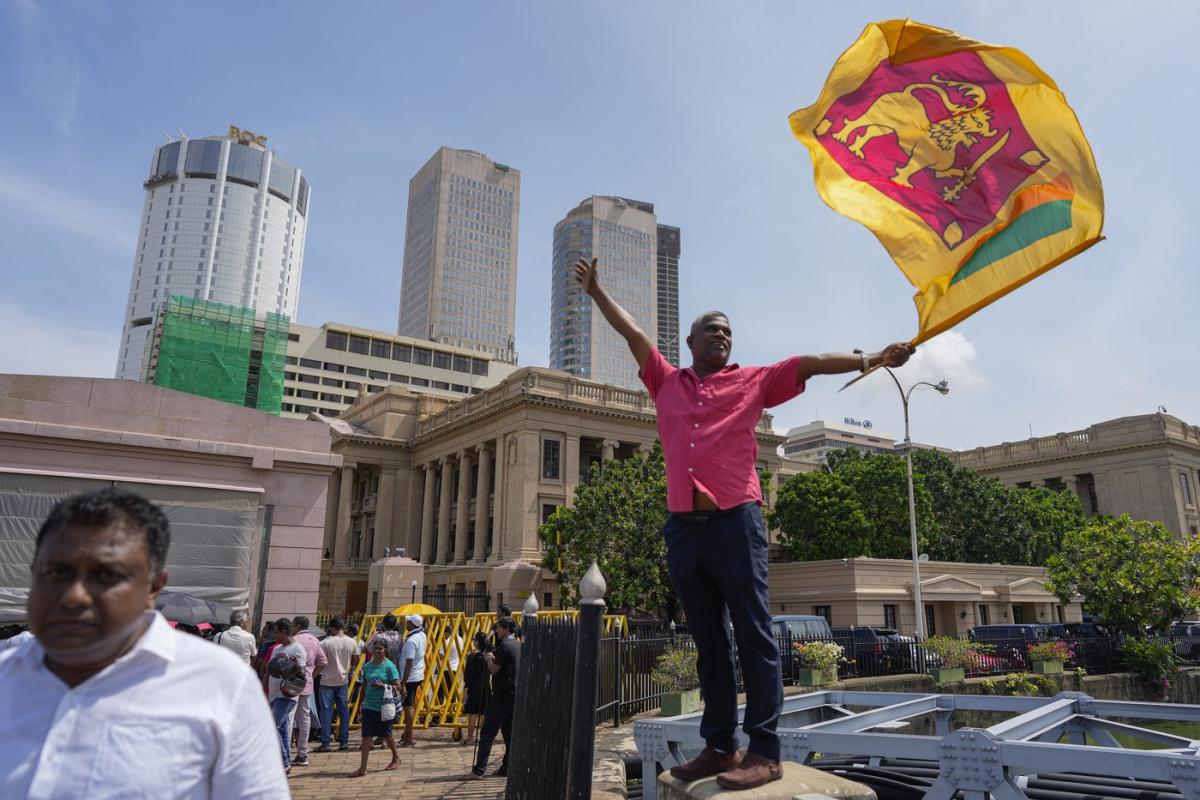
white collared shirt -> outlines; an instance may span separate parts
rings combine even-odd
[[[248,666],[251,660],[257,653],[257,644],[254,635],[236,625],[220,633],[215,638],[216,643],[230,650],[243,659]]]
[[[172,630],[160,613],[149,610],[150,626],[128,653],[83,683],[71,689],[45,666],[43,648],[34,640],[0,653],[0,797],[61,799],[208,798],[286,798],[290,796],[279,753],[278,735],[258,677],[233,653],[195,636]]]

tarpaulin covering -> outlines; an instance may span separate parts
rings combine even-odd
[[[31,566],[37,531],[57,501],[74,493],[115,485],[140,494],[161,506],[170,523],[171,543],[167,558],[168,588],[238,608],[249,607],[253,559],[258,540],[257,514],[259,495],[253,492],[186,486],[0,472],[0,624],[25,621],[25,605],[31,582]]]

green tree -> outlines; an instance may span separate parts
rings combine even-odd
[[[1042,565],[1058,548],[1066,532],[1082,527],[1086,519],[1079,499],[1070,493],[1036,489],[1013,489],[992,478],[954,464],[945,454],[932,450],[916,450],[914,454],[914,493],[920,549],[934,560]],[[792,556],[804,560],[858,556],[908,558],[911,553],[904,458],[890,454],[863,455],[850,448],[829,453],[825,472],[796,475],[781,487],[772,518]]]
[[[1078,594],[1085,598],[1085,607],[1113,629],[1134,636],[1143,635],[1145,625],[1164,627],[1195,612],[1200,591],[1200,540],[1193,538],[1182,542],[1160,522],[1136,521],[1123,514],[1120,518],[1096,518],[1083,528],[1066,533],[1060,551],[1048,559],[1049,587],[1065,603]]]
[[[649,609],[665,616],[672,616],[678,604],[667,573],[662,530],[667,518],[665,471],[661,449],[657,444],[649,454],[622,460],[606,460],[601,469],[593,470],[589,483],[577,486],[573,508],[561,507],[539,529],[538,533],[545,546],[543,566],[554,573],[559,583],[564,607],[576,604],[579,581],[593,559],[597,561],[607,583],[606,603],[613,610]]]
[[[830,453],[827,470],[792,476],[779,490],[777,499],[769,516],[770,524],[780,530],[782,543],[799,561],[862,556],[884,558],[903,558],[911,554],[907,498],[906,469],[903,459],[888,454],[864,456],[852,449]],[[936,530],[929,493],[920,483],[914,482],[914,495],[922,546]]]

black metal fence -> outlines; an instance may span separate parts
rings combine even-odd
[[[491,603],[491,595],[488,591],[469,590],[462,588],[438,587],[423,587],[422,592],[422,602],[435,607],[445,613],[461,612],[468,616],[493,610]]]
[[[513,722],[513,742],[505,742],[510,751],[505,800],[535,800],[542,798],[567,796],[567,772],[566,743],[570,738],[571,715],[568,711],[572,706],[577,625],[571,619],[546,620],[530,619],[522,626],[525,640],[522,646],[517,691],[518,702]]]
[[[598,721],[618,724],[632,716],[659,707],[664,691],[650,677],[659,656],[671,646],[694,648],[694,642],[685,634],[668,634],[643,638],[625,639],[607,638],[601,640],[600,683],[597,709]],[[943,666],[940,658],[923,644],[912,641],[857,642],[844,639],[829,640],[843,646],[844,660],[838,667],[839,679],[927,673]],[[989,677],[1034,670],[1028,649],[1035,642],[1019,639],[1001,639],[979,642],[981,652],[965,670],[967,677]],[[1064,665],[1066,672],[1081,668],[1094,675],[1117,672],[1128,668],[1121,658],[1121,637],[1111,636],[1064,639],[1071,655]],[[797,684],[802,665],[796,645],[809,640],[778,638],[784,684]],[[1159,640],[1169,643],[1185,664],[1200,664],[1200,637],[1164,636]]]

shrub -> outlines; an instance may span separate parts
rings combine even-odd
[[[651,674],[651,680],[668,692],[682,692],[698,688],[700,684],[696,664],[696,650],[682,648],[668,648],[658,658]]]
[[[1182,660],[1175,652],[1171,644],[1143,639],[1127,639],[1121,646],[1120,651],[1124,660],[1133,670],[1137,672],[1150,684],[1159,684],[1164,692],[1170,687],[1169,676],[1177,671]]]
[[[1052,641],[1027,645],[1029,657],[1032,661],[1054,662],[1064,662],[1073,657],[1072,648],[1065,641]]]
[[[928,638],[924,644],[925,648],[939,658],[944,668],[968,668],[976,665],[981,654],[990,651],[992,647],[941,635]]]
[[[993,695],[1028,696],[1051,696],[1059,690],[1055,681],[1043,675],[1037,675],[1021,672],[1015,672],[1005,676],[982,681],[981,686],[983,693]]]

